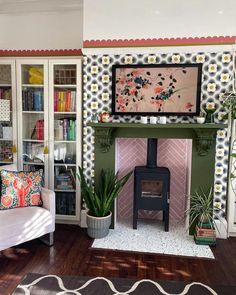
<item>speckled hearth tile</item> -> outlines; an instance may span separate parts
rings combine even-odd
[[[104,238],[95,240],[92,246],[94,248],[100,248],[118,250],[165,254],[183,256],[200,257],[214,259],[214,256],[209,246],[194,244],[193,236],[189,236],[185,229],[184,223],[171,223],[169,232],[165,232],[163,223],[161,221],[147,220],[138,220],[138,230],[133,230],[131,221],[127,221],[117,222],[115,229],[110,231],[108,236]]]

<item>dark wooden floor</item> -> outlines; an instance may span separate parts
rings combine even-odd
[[[216,259],[185,258],[174,256],[120,252],[108,250],[97,250],[89,249],[92,240],[88,238],[85,229],[81,229],[77,226],[61,225],[57,225],[56,229],[54,246],[50,248],[41,243],[38,239],[6,251],[0,255],[0,295],[10,295],[14,289],[27,273],[31,272],[45,274],[71,275],[86,276],[101,276],[110,277],[133,278],[141,279],[145,278],[161,280],[199,281],[204,283],[213,284],[236,285],[236,238],[232,238],[225,240],[218,240],[217,246],[213,250]]]

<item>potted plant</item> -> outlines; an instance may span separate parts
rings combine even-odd
[[[78,177],[80,182],[81,190],[82,197],[85,203],[88,210],[87,215],[87,231],[88,235],[92,238],[102,238],[106,236],[109,232],[109,228],[111,224],[111,214],[112,216],[111,208],[115,200],[123,187],[128,180],[132,173],[131,171],[120,179],[118,179],[118,173],[116,173],[110,169],[102,169],[99,178],[97,186],[95,188],[91,181],[89,182],[86,181],[83,171],[81,167],[79,167],[79,172]]]
[[[215,103],[213,102],[210,102],[206,103],[206,105],[205,109],[206,115],[205,122],[208,123],[214,123],[214,114],[216,110],[215,105]]]
[[[196,117],[197,123],[202,124],[205,122],[205,113],[201,111],[199,115],[199,116]]]
[[[213,190],[211,187],[208,193],[204,193],[203,189],[199,189],[199,191],[196,191],[194,195],[190,195],[190,208],[185,211],[185,216],[189,216],[189,228],[195,227],[194,237],[196,244],[212,245],[216,245],[216,234],[217,226],[215,220],[216,214],[214,213],[221,211],[221,207],[214,205],[213,200]],[[218,219],[221,220],[220,216],[216,215]]]

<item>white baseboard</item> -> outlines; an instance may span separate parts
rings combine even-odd
[[[228,226],[227,222],[225,218],[220,219],[222,220],[215,220],[214,222],[216,223],[217,227],[216,232],[216,236],[217,238],[226,239],[228,238]]]

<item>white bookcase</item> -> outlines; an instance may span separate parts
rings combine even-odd
[[[49,150],[54,152],[49,153],[50,161],[50,182],[49,187],[56,192],[56,207],[57,217],[61,222],[68,221],[72,222],[80,218],[80,189],[77,178],[78,166],[81,166],[82,128],[82,104],[81,93],[82,71],[81,60],[66,60],[49,60],[49,111],[50,115],[49,134]]]
[[[46,60],[22,59],[17,61],[17,91],[18,105],[17,103],[18,111],[18,144],[19,164],[19,168],[23,170],[32,171],[43,169],[44,171],[44,183],[45,187],[49,187],[49,168],[48,157],[43,153],[49,137],[48,126],[48,61]]]
[[[80,191],[76,175],[78,171],[78,166],[81,165],[81,139],[82,109],[81,94],[82,72],[81,60],[68,58],[62,59],[44,59],[37,58],[33,59],[16,59],[17,71],[16,79],[17,83],[18,115],[18,143],[19,169],[34,171],[32,170],[44,169],[44,178],[45,186],[56,192],[56,218],[57,222],[78,224],[80,221]]]
[[[16,114],[16,90],[15,67],[15,63],[13,60],[3,59],[0,62],[0,99],[6,100],[10,100],[10,121],[1,121],[0,124],[0,166],[5,165],[13,164],[17,164],[17,130],[16,123],[17,125]]]

